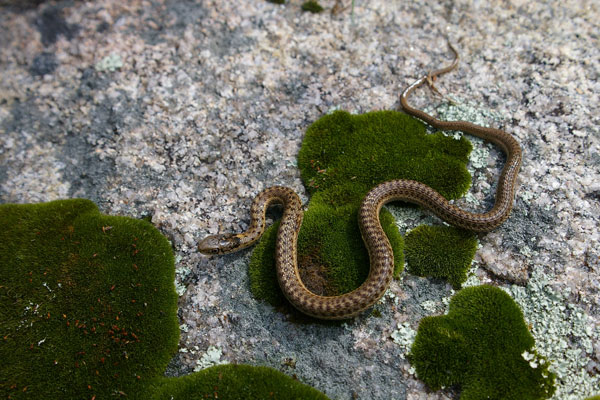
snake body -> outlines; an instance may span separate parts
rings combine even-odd
[[[417,204],[431,211],[443,220],[455,226],[478,232],[485,232],[495,229],[507,219],[512,208],[517,176],[520,166],[522,153],[518,141],[502,130],[480,126],[464,121],[441,121],[424,112],[409,106],[407,96],[426,82],[431,86],[434,78],[456,68],[459,54],[450,46],[455,55],[455,61],[449,66],[432,72],[422,77],[405,89],[399,100],[405,112],[422,120],[438,129],[460,131],[476,136],[496,144],[506,153],[507,159],[498,182],[494,206],[486,213],[472,213],[455,206],[428,185],[411,180],[394,180],[381,183],[368,192],[361,204],[358,215],[360,231],[370,257],[370,272],[364,283],[351,292],[336,296],[321,296],[313,293],[305,287],[300,278],[297,261],[297,240],[303,216],[302,204],[297,194],[290,188],[278,186],[267,188],[256,196],[251,207],[251,224],[247,231],[239,234],[225,234],[208,236],[198,244],[199,251],[206,254],[223,254],[239,250],[249,246],[258,240],[264,232],[267,208],[275,203],[284,205],[284,211],[278,231],[276,246],[276,267],[278,281],[282,291],[291,304],[305,314],[322,319],[346,319],[356,316],[374,304],[381,298],[391,282],[394,268],[393,251],[379,221],[379,213],[382,206],[388,202],[400,200]]]

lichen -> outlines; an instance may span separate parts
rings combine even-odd
[[[196,361],[196,365],[194,368],[194,373],[199,371],[216,365],[225,364],[226,362],[221,360],[222,355],[222,351],[220,348],[213,346],[209,346],[205,353],[201,357],[201,358]]]
[[[176,280],[175,283],[175,288],[176,292],[180,297],[184,295],[187,290],[187,287],[182,283]]]
[[[113,53],[105,57],[95,65],[95,70],[101,72],[108,71],[113,72],[123,67],[123,62],[121,58],[118,54]]]
[[[594,351],[593,344],[600,342],[600,331],[593,329],[588,316],[578,306],[567,303],[568,287],[565,294],[554,289],[551,284],[553,276],[545,275],[542,268],[536,268],[532,273],[526,287],[513,285],[506,289],[520,306],[530,325],[531,332],[536,341],[536,346],[539,353],[551,361],[550,369],[556,376],[557,389],[553,399],[560,400],[578,400],[597,393],[600,383],[600,375],[592,376],[586,369],[588,361]]]
[[[446,120],[453,121],[461,120],[468,121],[481,126],[489,126],[489,121],[498,121],[502,119],[502,116],[497,113],[462,100],[455,97],[448,97],[449,101],[441,103],[434,108],[436,109],[426,109],[428,112],[437,114],[439,118]],[[454,133],[459,133],[454,131],[450,131]]]
[[[410,325],[410,324],[406,322],[404,323],[398,323],[397,328],[391,333],[391,337],[394,343],[395,343],[401,348],[403,352],[400,357],[404,359],[409,352],[417,333]]]

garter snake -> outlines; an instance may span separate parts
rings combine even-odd
[[[394,265],[392,248],[379,222],[379,211],[384,204],[398,200],[414,203],[430,210],[443,220],[455,226],[478,232],[485,232],[495,229],[507,219],[511,211],[522,153],[519,143],[511,136],[502,130],[480,126],[466,121],[443,121],[410,106],[407,99],[414,90],[426,83],[433,89],[433,79],[456,68],[459,57],[457,51],[450,45],[455,57],[451,65],[428,73],[406,88],[400,96],[400,103],[405,112],[424,121],[437,129],[459,131],[479,137],[495,144],[506,153],[507,158],[499,178],[493,207],[488,212],[476,213],[466,211],[452,204],[431,187],[413,180],[394,180],[381,183],[368,192],[360,206],[358,217],[361,234],[370,257],[370,271],[366,280],[361,286],[351,292],[336,296],[321,296],[313,293],[301,282],[297,261],[297,240],[303,216],[302,204],[297,194],[290,188],[278,186],[267,188],[256,196],[251,207],[251,224],[244,233],[214,235],[204,238],[198,245],[199,251],[206,254],[222,254],[236,251],[251,245],[259,239],[264,231],[266,222],[265,212],[271,204],[283,204],[284,210],[277,236],[276,249],[276,267],[278,281],[282,291],[291,304],[305,314],[322,319],[344,319],[356,316],[371,306],[381,298],[392,280]]]

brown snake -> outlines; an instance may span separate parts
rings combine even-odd
[[[407,104],[407,96],[426,82],[433,88],[433,79],[454,69],[458,63],[458,52],[450,45],[455,57],[453,64],[427,74],[405,89],[399,100],[405,112],[422,120],[440,130],[462,131],[489,141],[499,146],[507,155],[506,163],[501,173],[496,192],[495,205],[486,213],[473,213],[457,208],[431,187],[413,180],[394,180],[381,183],[367,193],[361,204],[358,215],[360,230],[370,258],[370,272],[364,283],[351,292],[336,296],[319,296],[307,289],[300,279],[297,262],[297,240],[303,216],[302,204],[297,194],[290,188],[277,186],[268,188],[255,197],[251,210],[251,224],[247,231],[239,234],[225,234],[208,236],[198,244],[199,251],[206,254],[222,254],[237,251],[249,246],[259,239],[264,232],[267,208],[273,204],[283,204],[284,211],[278,231],[276,249],[276,267],[278,280],[282,291],[291,304],[303,313],[322,319],[344,319],[354,317],[377,302],[383,295],[392,280],[394,265],[393,251],[379,221],[380,208],[386,203],[399,200],[414,203],[430,210],[443,220],[455,226],[478,232],[485,232],[495,229],[507,219],[512,207],[517,176],[520,166],[522,152],[518,142],[513,137],[501,130],[479,126],[466,121],[441,121]]]

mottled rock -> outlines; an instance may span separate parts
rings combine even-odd
[[[290,185],[305,197],[295,161],[305,129],[328,110],[342,109],[357,113],[398,108],[399,91],[425,73],[449,62],[445,36],[458,45],[462,60],[457,70],[436,80],[436,86],[461,105],[453,116],[503,128],[519,140],[525,152],[515,207],[509,220],[492,234],[480,236],[479,267],[471,279],[506,287],[516,283],[525,288],[535,271],[550,275],[557,291],[570,294],[559,303],[586,314],[588,328],[597,331],[600,318],[600,236],[600,155],[598,10],[591,1],[534,2],[356,1],[344,0],[339,12],[330,14],[337,1],[319,1],[326,10],[321,14],[302,13],[299,2],[277,5],[260,0],[239,3],[211,0],[191,2],[106,0],[101,2],[49,2],[29,9],[1,8],[0,22],[0,201],[23,203],[82,196],[97,202],[103,213],[147,217],[172,241],[177,258],[177,287],[180,292],[181,350],[168,372],[173,375],[191,372],[211,347],[221,352],[219,361],[261,364],[285,370],[284,359],[294,358],[296,377],[337,399],[456,399],[454,391],[431,393],[412,374],[405,350],[392,336],[402,344],[423,316],[442,311],[452,291],[449,285],[407,275],[393,284],[377,309],[381,316],[362,316],[346,324],[297,324],[286,319],[287,315],[251,298],[246,267],[249,251],[218,258],[201,256],[194,246],[204,235],[247,228],[250,199],[262,189],[275,184]],[[455,202],[463,207],[481,211],[491,206],[503,157],[496,147],[475,141],[472,161],[473,185],[465,199]],[[423,88],[410,101],[433,112],[440,100]],[[590,350],[580,341],[563,341],[573,353],[581,349],[581,358],[598,363],[598,348]],[[120,60],[120,68],[94,70],[104,60]],[[555,363],[561,367],[571,362],[559,352]],[[598,377],[597,368],[590,363],[587,374]]]

